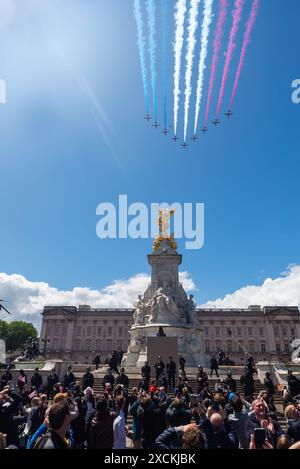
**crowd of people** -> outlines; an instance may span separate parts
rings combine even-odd
[[[209,376],[200,365],[195,376],[196,386],[194,390],[185,372],[185,359],[181,355],[177,361],[170,357],[166,364],[159,355],[152,370],[147,361],[141,369],[141,378],[137,387],[130,387],[130,379],[123,368],[119,370],[111,364],[101,380],[101,393],[95,391],[94,376],[89,367],[80,381],[76,378],[70,365],[61,381],[53,368],[44,384],[37,367],[30,381],[22,369],[15,383],[11,372],[8,368],[1,378],[0,405],[0,449],[124,449],[128,447],[163,450],[177,448],[194,449],[271,449],[300,448],[300,405],[297,397],[300,393],[300,380],[289,370],[287,385],[282,392],[282,403],[285,420],[284,427],[279,424],[274,400],[275,388],[269,372],[265,374],[264,390],[256,394],[253,377],[256,370],[251,356],[247,361],[244,373],[240,378],[242,393],[237,393],[237,382],[229,370],[225,379],[217,377],[215,388],[211,389]],[[211,357],[211,372],[216,369],[215,357]],[[128,425],[129,414],[132,425]]]

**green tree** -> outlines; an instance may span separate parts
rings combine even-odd
[[[6,321],[0,320],[0,339],[5,340],[7,339],[8,335],[9,324]]]
[[[37,338],[37,331],[35,327],[31,323],[27,323],[22,321],[15,321],[10,323],[7,323],[8,327],[8,333],[6,339],[6,349],[12,352],[19,349],[22,349],[24,345],[29,338]]]

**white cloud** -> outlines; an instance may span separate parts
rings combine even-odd
[[[60,290],[44,282],[31,282],[21,275],[8,275],[0,272],[0,297],[7,300],[6,306],[12,313],[12,317],[6,317],[5,313],[0,313],[0,319],[25,320],[29,319],[39,328],[41,320],[40,314],[46,305],[55,305],[76,306],[85,304],[95,307],[132,307],[136,300],[138,294],[143,294],[150,282],[150,276],[144,272],[126,279],[117,280],[104,288],[99,290],[83,287],[77,287],[68,291]],[[267,278],[262,284],[257,286],[253,285],[246,286],[221,298],[206,303],[201,307],[216,308],[246,308],[252,304],[264,306],[281,305],[300,306],[300,265],[292,265],[276,279]],[[188,272],[180,272],[180,279],[186,291],[190,292],[196,290],[196,286]]]
[[[273,306],[273,305],[284,306],[300,306],[300,265],[293,265],[288,267],[286,271],[282,273],[280,277],[274,279],[268,278],[264,281],[262,285],[257,286],[253,285],[246,286],[230,294],[227,294],[224,298],[207,302],[204,306],[210,308],[246,308],[250,305]]]
[[[4,273],[0,273],[0,297],[7,300],[6,306],[12,313],[12,317],[7,317],[1,314],[1,319],[24,320],[30,319],[38,328],[41,320],[40,314],[43,310],[44,306],[58,305],[75,306],[86,304],[95,307],[106,307],[110,308],[119,307],[132,307],[136,300],[138,294],[143,294],[150,282],[150,276],[147,274],[139,274],[127,279],[117,280],[111,284],[100,290],[94,290],[87,287],[76,287],[72,290],[68,291],[59,290],[50,286],[44,282],[31,282],[21,275],[16,274],[12,275],[8,275]],[[179,278],[187,292],[195,289],[195,285],[188,272],[181,272]]]

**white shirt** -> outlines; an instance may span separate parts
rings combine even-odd
[[[125,423],[125,419],[124,412],[120,411],[119,415],[116,418],[113,423],[114,439],[114,444],[113,449],[126,449],[126,438]]]

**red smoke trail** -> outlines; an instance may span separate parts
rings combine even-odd
[[[237,71],[234,85],[231,99],[230,104],[230,108],[231,110],[236,93],[241,73],[243,67],[245,62],[245,58],[247,50],[247,48],[250,43],[251,34],[253,29],[258,12],[259,6],[259,0],[253,0],[249,19],[247,23],[246,31],[244,37],[241,54],[239,63]]]
[[[225,86],[227,81],[229,70],[233,55],[234,50],[236,45],[235,42],[239,27],[239,24],[241,20],[244,3],[245,0],[235,0],[235,4],[232,16],[233,16],[233,22],[230,34],[225,63],[222,79],[218,102],[216,116],[218,119],[220,111],[224,95]]]
[[[208,93],[206,110],[205,121],[205,126],[206,126],[208,118],[214,83],[218,60],[221,47],[221,43],[223,35],[223,28],[226,18],[227,4],[227,0],[219,0],[219,9],[217,25],[213,47],[213,52],[212,65],[210,77]]]

